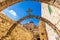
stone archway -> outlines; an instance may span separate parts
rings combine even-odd
[[[6,35],[9,35],[15,27],[15,26],[21,22],[22,21],[28,18],[35,18],[39,19],[44,22],[46,22],[49,26],[50,24],[51,28],[53,28],[56,33],[57,31],[57,33],[59,36],[60,38],[60,30],[58,30],[58,28],[48,20],[42,17],[31,15],[29,15],[21,19],[12,25],[12,26],[9,30]]]
[[[12,27],[11,28],[14,29],[13,25],[15,25],[16,27],[17,23],[21,22],[23,20],[27,18],[36,18],[39,19],[43,21],[50,25],[58,34],[60,36],[60,33],[59,30],[56,28],[56,26],[46,19],[41,17],[38,17],[38,16],[32,16],[32,15],[25,17],[16,22],[18,22],[12,25]],[[9,6],[10,6],[16,3],[22,1],[22,0],[10,0],[10,1],[5,1],[0,3],[1,4],[0,7],[1,7],[0,11],[1,11]],[[41,0],[38,0],[38,1],[41,1]],[[45,3],[48,3],[47,1]],[[9,34],[10,31],[7,34]],[[42,1],[43,2],[43,1]],[[9,2],[9,3],[8,2]],[[11,4],[10,4],[11,3]],[[50,3],[49,3],[50,4]],[[16,24],[16,25],[15,25]],[[13,28],[12,27],[13,27]],[[11,30],[11,29],[10,30]]]

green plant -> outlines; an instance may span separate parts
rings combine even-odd
[[[48,4],[48,8],[50,15],[52,12],[52,10],[50,6]]]

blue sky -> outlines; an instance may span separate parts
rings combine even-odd
[[[5,14],[6,15],[12,19],[13,20],[17,21],[22,18],[28,15],[30,14],[26,11],[28,11],[30,9],[33,11],[29,13],[32,15],[39,16],[43,15],[41,13],[41,3],[40,2],[30,1],[23,1],[25,2],[20,2],[13,5],[3,10],[3,11]],[[38,25],[39,21],[38,19],[33,18],[29,18],[27,19],[22,22],[21,23],[21,24],[25,24],[31,22],[29,21],[33,21],[35,25]]]

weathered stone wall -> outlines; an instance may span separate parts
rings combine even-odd
[[[7,36],[4,40],[32,40],[33,38],[33,34],[22,26],[23,25],[18,24],[14,30],[12,31],[11,36],[10,34],[8,38]]]
[[[50,21],[60,30],[60,9],[56,7],[50,5],[51,9],[52,9],[52,13],[50,15],[48,8],[48,4],[42,3],[42,17],[43,17],[49,20]],[[56,37],[58,37],[56,33],[50,26],[46,24],[47,33],[48,33],[49,40],[56,40]]]
[[[6,34],[6,33],[13,24],[15,22],[9,18],[5,15],[0,12],[0,38]]]
[[[33,34],[21,25],[19,23],[12,32],[11,35],[10,35],[7,37],[3,38],[3,40],[32,40],[33,36]],[[9,18],[5,15],[1,13],[0,14],[0,38],[3,36],[5,36],[10,27],[13,25],[14,21]]]

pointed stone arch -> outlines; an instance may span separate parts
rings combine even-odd
[[[9,29],[9,30],[7,34],[11,33],[9,32],[10,30],[12,31],[11,28],[14,29],[15,26],[20,23],[19,22],[21,22],[23,20],[27,19],[27,18],[36,18],[41,20],[47,23],[49,25],[58,33],[58,35],[60,36],[60,30],[58,30],[58,28],[48,20],[42,17],[39,17],[39,16],[33,16],[33,15],[27,16],[19,20],[19,21],[16,22],[15,24],[12,25],[12,27]],[[0,3],[0,11],[4,10],[6,8],[18,2],[21,2],[22,0],[6,0],[6,1]],[[45,2],[45,1],[37,0],[41,2],[48,3],[49,5],[50,3],[48,3],[49,1],[47,1]],[[55,6],[54,4],[50,4]],[[57,7],[59,7],[57,6]],[[15,25],[16,24],[16,25]],[[14,25],[15,25],[15,26]],[[13,28],[12,28],[13,27]]]

